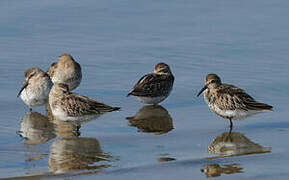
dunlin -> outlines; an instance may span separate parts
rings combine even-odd
[[[207,74],[205,81],[205,85],[197,95],[198,97],[202,92],[206,102],[211,110],[218,115],[226,119],[230,119],[230,130],[233,126],[232,120],[239,120],[250,116],[259,113],[263,112],[272,111],[273,107],[271,106],[257,101],[249,95],[242,89],[232,85],[226,84],[222,84],[221,79],[215,74]]]
[[[25,72],[25,79],[22,84],[21,90],[19,92],[17,96],[18,97],[20,96],[23,101],[30,107],[30,110],[32,110],[31,107],[35,106],[39,106],[43,105],[48,102],[48,97],[50,90],[52,86],[52,83],[48,75],[40,69],[38,68],[32,67],[34,68],[28,68]]]
[[[51,79],[53,83],[63,83],[68,85],[69,86],[69,90],[71,91],[78,87],[81,81],[82,77],[81,67],[79,63],[76,62],[70,54],[67,54],[65,53],[60,55],[57,64],[56,62],[51,65],[47,71],[47,72]]]
[[[135,85],[133,89],[131,91],[127,96],[133,95],[134,96],[141,102],[147,104],[153,104],[155,105],[161,102],[166,99],[169,95],[173,87],[174,77],[168,65],[164,63],[160,63],[156,65],[154,69],[154,73],[147,74],[142,77]]]
[[[119,109],[121,108],[116,107],[112,107],[99,102],[95,100],[78,94],[74,94],[69,92],[68,85],[61,83],[57,83],[55,84],[54,84],[49,94],[49,103],[53,116],[54,116],[60,120],[69,121],[79,121],[93,119],[97,117],[99,115],[108,112],[114,111]]]

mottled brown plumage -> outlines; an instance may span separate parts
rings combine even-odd
[[[211,110],[220,116],[224,118],[229,119],[231,123],[232,128],[232,124],[231,120],[242,119],[249,116],[262,112],[271,111],[273,107],[267,104],[262,103],[257,101],[248,94],[242,89],[238,87],[232,85],[226,84],[222,84],[221,79],[215,74],[208,74],[206,77],[205,84],[204,88],[198,93],[198,97],[202,93],[204,94],[204,98]]]
[[[162,101],[167,97],[168,97],[172,89],[174,81],[174,77],[170,70],[169,66],[164,63],[160,63],[155,66],[154,73],[147,74],[142,77],[134,86],[134,87],[131,91],[127,96],[128,96],[132,95],[137,97],[141,102],[148,104],[157,104]]]
[[[26,69],[25,74],[24,72],[25,79],[22,84],[22,86],[17,96],[18,97],[20,96],[21,98],[30,108],[34,106],[40,106],[45,104],[48,102],[48,98],[49,92],[52,86],[52,83],[50,77],[44,72],[40,69],[35,67],[30,68]]]
[[[47,73],[50,77],[53,83],[63,83],[68,85],[70,91],[73,90],[78,87],[82,79],[82,73],[80,64],[76,62],[70,54],[69,54],[64,53],[59,56],[58,62],[55,62],[48,68]]]
[[[49,104],[53,115],[57,117],[62,120],[80,120],[88,118],[92,115],[92,116],[97,115],[108,112],[114,111],[119,109],[121,108],[116,107],[112,107],[99,102],[93,99],[77,94],[70,93],[67,84],[57,83],[52,87],[50,94],[49,95]]]
[[[171,75],[160,75],[152,73],[144,76],[136,83],[133,89],[128,95],[141,96],[156,97],[161,96],[164,94],[168,94],[170,91],[174,81],[174,77]]]
[[[246,111],[253,110],[259,111],[266,110],[270,110],[274,107],[271,106],[257,101],[249,95],[242,89],[232,85],[226,84],[222,84],[216,88],[211,90],[211,93],[207,93],[208,100],[209,99],[213,98],[213,100],[218,106],[221,110],[242,110]]]

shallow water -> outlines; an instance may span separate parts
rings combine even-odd
[[[105,179],[117,178],[136,179],[167,179],[186,178],[205,179],[211,175],[225,179],[288,179],[289,147],[287,141],[289,134],[288,109],[289,25],[289,2],[284,0],[271,1],[267,0],[245,1],[234,2],[229,0],[211,1],[151,1],[94,1],[90,0],[78,1],[74,0],[60,1],[56,0],[44,1],[32,0],[23,2],[3,0],[0,3],[0,47],[1,51],[0,64],[0,177],[39,177],[43,178],[68,177],[83,179],[94,179],[98,177]],[[33,108],[34,111],[42,114],[27,114],[28,109],[20,99],[16,98],[26,67],[36,66],[45,70],[63,52],[71,53],[82,66],[83,78],[81,85],[74,91],[114,106],[121,106],[121,111],[106,114],[95,120],[84,123],[80,130],[81,134],[78,139],[72,131],[74,127],[69,124],[55,125],[46,119],[45,107]],[[228,122],[211,113],[202,98],[195,98],[196,94],[203,84],[204,76],[211,72],[218,73],[224,82],[234,84],[243,88],[256,99],[274,106],[274,112],[260,114],[235,123],[233,140],[227,153],[207,150],[213,141],[218,139],[225,144],[229,140],[220,138],[224,132],[228,132]],[[154,64],[162,60],[169,64],[175,76],[175,82],[173,91],[168,99],[162,103],[162,108],[155,110],[162,117],[154,116],[150,122],[134,121],[125,119],[137,115],[143,106],[133,97],[124,97],[130,88],[144,74],[152,71]],[[150,115],[145,111],[144,116]]]

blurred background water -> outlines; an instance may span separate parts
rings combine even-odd
[[[205,179],[209,177],[221,177],[225,179],[270,179],[275,178],[284,179],[288,178],[288,147],[289,125],[288,118],[289,86],[288,82],[289,52],[289,2],[284,0],[255,0],[233,1],[227,0],[209,1],[193,0],[165,1],[157,0],[138,1],[126,0],[121,1],[109,0],[101,1],[85,0],[81,1],[71,0],[61,1],[57,0],[43,1],[36,0],[22,1],[1,0],[0,5],[0,142],[0,178],[31,176],[46,178],[51,176],[64,177],[76,176],[80,179],[93,179],[98,176],[104,179],[119,178],[134,179],[187,178]],[[46,119],[45,107],[33,108],[40,114],[28,112],[28,107],[16,96],[24,78],[23,74],[26,68],[36,66],[45,70],[64,52],[69,53],[81,64],[83,72],[82,83],[74,92],[91,97],[110,105],[122,107],[121,111],[106,114],[95,120],[83,124],[79,139],[70,134],[68,139]],[[228,142],[225,136],[228,129],[228,122],[210,112],[202,97],[196,98],[196,94],[203,85],[205,75],[212,72],[217,73],[224,82],[234,84],[244,89],[256,99],[274,106],[274,112],[257,115],[235,123],[234,135],[230,150],[210,151],[208,147],[222,148],[222,144]],[[170,65],[175,77],[174,89],[169,98],[162,103],[163,108],[157,110],[158,117],[153,117],[152,124],[143,124],[127,120],[137,114],[143,106],[132,97],[126,98],[126,94],[134,84],[142,75],[153,71],[154,64],[163,61]],[[71,126],[63,124],[64,129],[70,132]],[[155,119],[161,119],[159,125]],[[146,132],[156,128],[155,132]]]

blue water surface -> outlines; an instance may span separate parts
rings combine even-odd
[[[206,174],[200,171],[206,166],[214,164],[224,168],[228,165],[235,165],[242,170],[237,173],[220,173],[218,177],[225,179],[288,179],[288,151],[289,123],[288,119],[289,85],[288,81],[289,75],[289,2],[285,0],[245,0],[241,1],[221,0],[215,1],[189,0],[151,0],[141,1],[125,0],[121,1],[111,0],[68,0],[64,1],[54,0],[31,0],[25,1],[1,0],[0,5],[0,168],[0,178],[31,176],[46,178],[71,177],[82,179],[94,179],[98,177],[105,179],[119,178],[124,179],[177,179],[207,179]],[[30,143],[16,134],[21,129],[21,120],[28,111],[28,107],[16,96],[24,78],[23,74],[26,68],[36,66],[45,70],[64,52],[72,55],[82,66],[83,78],[80,86],[74,92],[91,97],[110,105],[121,107],[121,111],[106,114],[95,120],[83,124],[80,130],[84,142],[98,143],[102,153],[101,157],[107,160],[95,161],[89,166],[101,165],[99,168],[68,172],[55,166],[51,160],[54,150],[52,144],[64,142],[59,132],[56,137],[41,143]],[[223,82],[237,85],[259,100],[274,106],[274,112],[261,114],[236,122],[234,131],[242,133],[251,141],[261,146],[271,148],[271,152],[222,158],[217,158],[207,152],[207,147],[218,135],[228,131],[228,122],[212,113],[201,97],[197,98],[196,94],[202,88],[206,73],[216,73],[221,77]],[[175,76],[174,88],[169,98],[161,104],[171,116],[174,129],[164,134],[145,133],[130,125],[126,117],[133,116],[144,106],[133,97],[124,97],[142,75],[152,72],[155,64],[162,61],[169,64]],[[64,152],[58,156],[70,161],[63,167],[73,163],[70,159],[78,150],[71,150],[71,154]],[[33,110],[45,115],[45,107],[33,108]],[[173,161],[163,162],[160,158],[166,158]],[[74,143],[80,148],[85,145]]]

